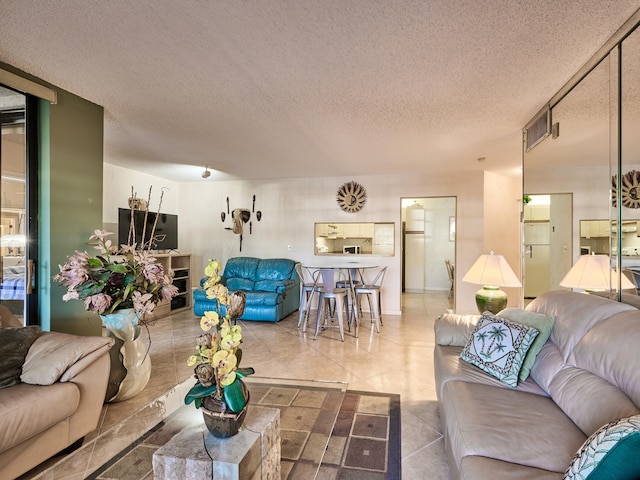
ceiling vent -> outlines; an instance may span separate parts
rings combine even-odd
[[[526,150],[527,152],[532,149],[548,136],[551,134],[551,112],[549,106],[548,106],[538,114],[525,128],[525,134]]]

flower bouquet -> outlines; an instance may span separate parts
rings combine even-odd
[[[122,245],[118,249],[107,237],[113,233],[103,230],[95,230],[89,239],[97,242],[96,249],[101,253],[92,257],[86,252],[76,252],[68,258],[64,265],[60,266],[60,271],[53,279],[68,290],[63,297],[64,302],[73,299],[83,301],[86,310],[102,315],[111,313],[121,309],[133,308],[139,316],[152,312],[157,304],[163,300],[170,300],[179,291],[173,284],[173,272],[164,270],[163,266],[148,251],[135,249],[136,245]]]

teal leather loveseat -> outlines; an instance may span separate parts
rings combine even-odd
[[[277,322],[298,309],[299,305],[299,279],[295,270],[296,261],[288,259],[260,259],[252,257],[235,257],[229,259],[225,266],[221,281],[231,292],[241,290],[246,293],[246,305],[244,313],[239,319],[243,320],[252,320]],[[194,303],[193,307],[195,316],[202,316],[205,311],[216,310],[217,303],[215,299],[207,299],[204,289],[196,289],[193,294]]]

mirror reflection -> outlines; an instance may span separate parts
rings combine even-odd
[[[315,244],[314,251],[315,255],[372,255],[393,256],[395,249],[395,224],[391,222],[387,223],[348,223],[332,222],[330,223],[315,223],[314,232]]]
[[[622,228],[616,237],[617,229],[612,223],[612,243],[611,254],[620,265],[621,269],[640,269],[640,240],[638,228],[640,219],[640,162],[638,157],[640,150],[638,131],[640,124],[640,85],[637,80],[640,73],[640,31],[636,30],[622,42],[621,57],[621,73],[622,77],[620,94],[621,102],[621,142],[620,146],[621,164],[620,174],[622,184],[621,193],[621,207],[620,214]]]
[[[640,268],[640,221],[636,220],[623,220],[619,229],[616,221],[610,221],[606,219],[596,219],[592,220],[580,220],[580,234],[581,254],[603,254],[608,255],[610,250],[615,256],[617,252],[618,238],[620,241],[621,248],[620,252],[622,259],[623,266],[635,266]]]
[[[602,61],[577,85],[551,109],[551,121],[557,131],[523,155],[523,194],[532,197],[546,195],[559,201],[558,216],[555,221],[549,216],[547,225],[542,225],[548,218],[536,218],[536,208],[534,203],[525,208],[525,253],[523,282],[526,299],[536,298],[544,290],[559,288],[559,283],[579,257],[583,243],[581,239],[580,219],[610,219],[610,154],[609,150],[610,114],[612,103],[610,92],[611,78],[611,63],[608,56]],[[538,238],[540,233],[549,232],[548,248]],[[609,253],[608,241],[604,252]],[[549,254],[540,255],[548,250]]]
[[[28,292],[26,252],[27,245],[26,174],[26,141],[25,110],[26,100],[25,95],[0,87],[0,190],[2,194],[0,204],[0,305],[8,309],[10,313],[22,321],[25,313],[25,296]]]
[[[573,197],[572,212],[573,216],[572,263],[576,262],[580,254],[596,253],[609,255],[614,275],[619,276],[640,266],[640,238],[638,234],[640,223],[640,148],[638,132],[640,127],[640,83],[636,81],[640,73],[640,30],[635,26],[623,40],[614,46],[602,60],[593,58],[595,67],[589,71],[587,66],[579,73],[585,76],[566,94],[560,92],[550,100],[552,135],[547,137],[523,155],[523,192],[524,196],[546,193],[571,193]],[[524,284],[529,280],[529,268],[525,265]],[[622,300],[621,294],[616,293],[618,300]]]

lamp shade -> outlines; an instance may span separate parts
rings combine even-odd
[[[611,277],[611,262],[608,255],[582,255],[561,281],[559,285],[563,287],[590,290],[606,290],[617,289],[617,276]],[[634,289],[635,285],[624,275],[622,275],[622,289]]]
[[[521,283],[509,265],[505,258],[501,255],[496,255],[492,252],[489,254],[484,254],[480,256],[464,276],[462,281],[473,284],[486,285],[501,287],[522,287]]]
[[[26,236],[18,234],[7,234],[0,237],[0,246],[5,247],[24,247],[26,244]]]

